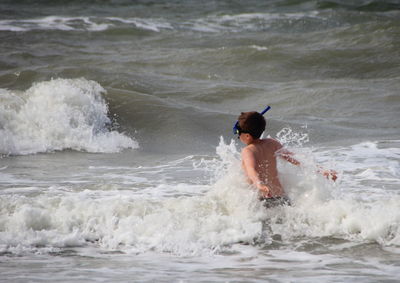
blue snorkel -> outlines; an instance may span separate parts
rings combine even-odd
[[[239,121],[237,121],[234,126],[233,128],[233,132],[235,135],[240,133],[239,125]],[[264,115],[267,111],[271,109],[271,108],[272,107],[268,106],[261,112],[259,113],[262,115]]]

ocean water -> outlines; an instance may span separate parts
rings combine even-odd
[[[0,5],[0,281],[13,282],[399,282],[400,264],[400,2],[396,0],[308,1],[199,1],[181,0],[159,1],[4,1]],[[240,164],[241,143],[232,134],[232,127],[241,111],[263,110],[267,104],[273,108],[266,114],[267,129],[264,135],[279,139],[302,162],[301,168],[279,162],[280,178],[294,205],[266,210],[258,201],[256,191],[247,185]],[[337,170],[338,181],[327,180],[317,173],[320,167]]]

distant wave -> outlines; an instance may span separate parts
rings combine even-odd
[[[21,32],[33,30],[53,30],[72,31],[77,30],[98,31],[102,31],[108,29],[109,25],[105,23],[98,23],[90,17],[73,17],[51,16],[40,18],[31,19],[15,20],[0,20],[0,31],[12,31]]]
[[[0,89],[0,137],[0,154],[10,155],[20,155],[68,149],[91,152],[117,152],[125,148],[138,148],[137,142],[125,135],[109,128],[111,121],[108,116],[108,107],[101,95],[105,90],[96,82],[83,79],[55,79],[35,84],[25,92],[18,92],[4,89]]]
[[[322,9],[302,12],[269,12],[226,14],[211,14],[206,16],[177,21],[158,17],[153,18],[131,17],[109,17],[87,16],[73,17],[53,15],[45,17],[28,19],[16,19],[0,20],[0,31],[4,31],[25,32],[35,30],[83,31],[100,32],[110,30],[133,30],[155,32],[159,32],[171,30],[211,33],[226,32],[258,31],[283,26],[290,26],[294,28],[298,25],[303,25],[309,22],[313,23],[317,22],[320,27],[327,26],[336,26],[340,24],[338,21],[332,20],[332,11]],[[388,12],[387,17],[392,18],[395,16]],[[382,12],[380,16],[385,17]]]
[[[24,32],[34,30],[49,30],[72,31],[89,31],[96,32],[103,31],[120,27],[127,28],[135,28],[137,29],[158,32],[162,29],[173,29],[170,23],[161,20],[153,19],[131,18],[105,17],[107,18],[89,17],[74,17],[52,16],[31,19],[9,20],[0,20],[0,31],[5,31]]]
[[[210,33],[226,31],[231,32],[236,32],[246,30],[257,30],[268,27],[270,24],[278,21],[297,20],[308,18],[321,18],[316,11],[300,13],[250,13],[230,15],[211,15],[206,17],[177,22],[170,22],[164,19],[154,18],[144,18],[134,17],[130,18],[114,17],[77,17],[49,16],[41,18],[13,20],[0,20],[0,31],[10,31],[21,32],[33,30],[50,30],[73,31],[86,31],[99,32],[112,29],[135,29],[156,32],[160,32],[163,30],[185,30]]]
[[[371,12],[399,10],[400,8],[400,4],[398,1],[384,0],[366,0],[356,1],[334,0],[321,0],[323,1],[318,1],[317,6],[322,9],[338,9],[338,8],[350,10],[365,11]]]

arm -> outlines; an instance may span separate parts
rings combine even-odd
[[[293,164],[294,165],[299,166],[300,164],[300,162],[296,159],[291,156],[295,155],[291,152],[283,148],[282,147],[279,151],[279,156],[289,162]]]
[[[286,149],[281,145],[279,143],[279,149],[276,151],[277,155],[294,165],[299,166],[301,163],[299,161],[292,157],[294,154]],[[336,181],[337,177],[337,172],[333,170],[325,170],[320,167],[320,168],[317,172],[322,174],[325,177],[334,181]]]
[[[293,157],[294,154],[288,150],[283,147],[278,141],[276,141],[277,143],[276,156],[278,156],[294,165],[299,166],[300,164],[300,162],[294,158]]]
[[[337,172],[334,170],[326,170],[319,166],[320,167],[318,171],[317,172],[322,174],[322,175],[328,179],[330,179],[334,181],[336,181],[337,177]]]
[[[242,162],[244,170],[250,183],[254,185],[261,192],[263,196],[268,197],[270,196],[270,188],[265,184],[263,180],[260,179],[259,173],[256,168],[257,166],[257,162],[255,157],[254,152],[253,152],[247,148],[245,148],[242,152]]]

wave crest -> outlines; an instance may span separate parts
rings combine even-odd
[[[108,106],[101,94],[107,92],[97,82],[84,79],[54,79],[35,84],[25,92],[16,92],[4,89],[0,90],[0,136],[4,137],[0,140],[0,154],[10,155],[20,155],[68,149],[91,152],[117,152],[125,148],[138,148],[137,142],[125,135],[109,128],[111,121],[108,116]]]

